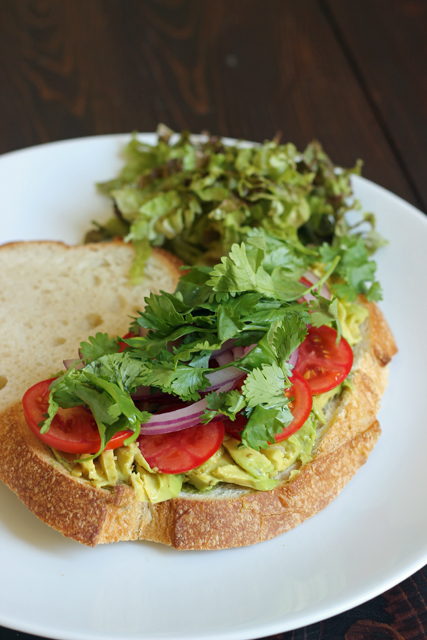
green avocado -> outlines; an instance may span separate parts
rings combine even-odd
[[[131,473],[130,481],[136,492],[139,501],[148,502],[155,504],[178,496],[182,486],[183,480],[183,476],[179,474],[171,475],[173,474],[152,473],[148,472],[136,463],[137,473]]]
[[[267,449],[257,452],[249,448],[239,448],[239,443],[236,439],[226,436],[223,443],[218,452],[201,466],[185,474],[185,480],[199,491],[207,491],[221,482],[226,482],[263,491],[270,490],[278,484],[278,480],[274,476],[290,467],[299,460],[304,464],[311,460],[311,454],[316,437],[316,431],[313,413],[300,430],[288,439]]]
[[[219,483],[220,479],[212,475],[213,470],[219,467],[233,464],[233,461],[222,445],[217,452],[203,464],[197,468],[186,473],[185,476],[186,481],[200,491],[205,491],[210,489]]]
[[[239,441],[231,437],[226,436],[223,442],[223,445],[227,450],[230,455],[237,464],[254,478],[258,480],[275,475],[275,470],[274,465],[265,455],[250,448],[243,447],[239,448]]]
[[[199,467],[185,474],[186,481],[200,491],[209,490],[220,482],[226,482],[261,490],[268,490],[274,488],[277,484],[277,480],[272,480],[271,476],[276,474],[273,464],[261,453],[248,448],[239,448],[239,441],[227,436],[220,449],[207,461]]]
[[[322,424],[326,424],[326,418],[323,412],[323,410],[327,403],[335,397],[340,395],[343,389],[344,383],[327,392],[319,394],[313,396],[313,403],[312,410],[317,420]]]
[[[301,428],[296,433],[285,440],[266,449],[261,450],[262,454],[273,464],[276,473],[283,471],[290,467],[299,459],[304,465],[311,460],[311,454],[316,437],[316,433],[315,422],[312,413],[309,418]]]
[[[341,323],[343,336],[352,347],[361,340],[360,326],[369,314],[368,310],[362,305],[341,300],[338,300],[338,317]]]
[[[219,467],[212,472],[220,481],[239,485],[252,488],[257,490],[264,491],[271,490],[278,484],[278,480],[271,479],[267,476],[260,479],[256,479],[252,476],[244,471],[242,468],[235,464],[228,465]]]

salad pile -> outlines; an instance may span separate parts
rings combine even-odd
[[[336,167],[316,140],[301,153],[291,143],[282,145],[276,139],[256,146],[226,145],[217,137],[194,137],[185,131],[178,137],[164,125],[158,125],[158,145],[152,146],[139,141],[135,134],[125,150],[127,161],[118,178],[98,185],[100,191],[112,198],[115,215],[104,225],[96,223],[96,228],[86,234],[86,241],[91,242],[121,237],[134,244],[136,255],[130,278],[136,282],[141,280],[151,246],[162,246],[182,259],[187,265],[202,264],[215,265],[229,252],[233,244],[244,242],[253,228],[263,229],[268,237],[284,241],[301,252],[310,254],[309,246],[331,245],[336,248],[343,247],[350,251],[346,264],[341,263],[340,270],[359,269],[349,277],[358,290],[361,282],[373,280],[372,266],[366,267],[367,254],[371,255],[384,241],[375,231],[375,217],[369,213],[362,214],[351,226],[345,216],[348,211],[361,208],[353,195],[350,179],[351,173],[360,174],[361,161],[351,169]],[[357,231],[362,223],[365,233]]]
[[[226,434],[240,442],[239,447],[258,452],[291,437],[313,418],[313,397],[340,387],[352,370],[353,350],[343,335],[342,322],[361,293],[370,301],[381,299],[381,287],[375,279],[376,264],[369,256],[382,241],[376,234],[372,214],[362,214],[358,223],[351,228],[344,213],[357,206],[352,194],[348,171],[334,167],[317,142],[312,144],[300,155],[293,146],[271,141],[255,148],[225,147],[220,140],[211,138],[195,144],[185,132],[171,145],[170,130],[161,129],[157,147],[150,147],[133,138],[127,150],[129,161],[119,178],[101,186],[113,198],[117,216],[103,227],[98,224],[97,239],[122,235],[137,247],[131,277],[136,280],[143,276],[143,266],[152,245],[163,245],[182,257],[188,265],[174,293],[150,294],[126,336],[117,337],[99,333],[80,345],[79,355],[57,379],[40,382],[25,393],[23,404],[27,422],[37,436],[56,450],[80,455],[79,461],[90,461],[106,451],[136,442],[150,470],[167,474],[183,474],[205,463],[219,450]]]

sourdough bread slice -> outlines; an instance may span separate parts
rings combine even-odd
[[[387,364],[396,352],[393,336],[377,305],[365,303],[370,315],[364,326],[364,337],[357,347],[353,372],[353,390],[346,390],[338,400],[328,406],[328,422],[319,430],[312,460],[290,479],[287,472],[273,491],[259,492],[230,485],[221,486],[206,494],[181,494],[177,498],[155,505],[138,502],[131,487],[119,485],[112,490],[96,488],[87,480],[71,476],[56,460],[49,449],[34,436],[25,423],[19,402],[0,415],[0,477],[39,518],[63,534],[89,546],[115,541],[145,539],[170,545],[178,549],[218,549],[248,545],[272,538],[296,526],[325,507],[337,496],[361,465],[365,463],[380,434],[380,428],[376,418],[381,397],[387,384]]]
[[[144,307],[144,298],[152,291],[174,291],[178,280],[180,260],[160,249],[154,249],[146,265],[146,277],[140,285],[130,285],[128,275],[134,254],[133,246],[120,242],[70,246],[56,242],[20,242],[0,246],[0,411],[22,398],[27,388],[63,369],[63,359],[78,357],[77,350],[80,342],[99,331],[114,336],[127,334],[131,316],[135,316],[137,310]]]

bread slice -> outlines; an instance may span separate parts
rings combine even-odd
[[[325,507],[337,496],[361,465],[365,463],[380,434],[380,428],[376,418],[380,400],[387,383],[387,364],[397,350],[393,337],[378,307],[365,301],[370,315],[364,326],[364,339],[357,345],[353,375],[354,390],[346,390],[338,401],[329,403],[328,422],[319,432],[312,460],[289,480],[289,473],[284,474],[278,486],[273,491],[259,492],[230,485],[216,487],[208,494],[180,494],[177,498],[154,505],[138,502],[131,487],[119,485],[112,490],[96,488],[87,480],[71,476],[56,460],[49,449],[34,436],[25,423],[20,402],[0,414],[0,477],[39,518],[66,536],[89,546],[123,540],[149,540],[166,544],[182,550],[207,549],[213,550],[248,545],[272,538],[296,526]]]
[[[22,398],[25,391],[36,382],[47,378],[63,368],[63,359],[79,357],[77,352],[80,342],[99,331],[115,336],[127,333],[131,317],[144,306],[144,298],[151,291],[174,291],[178,280],[180,260],[160,249],[154,249],[146,267],[146,277],[140,285],[129,285],[128,275],[134,252],[133,246],[120,242],[70,246],[57,242],[26,242],[6,244],[0,247],[0,411]]]

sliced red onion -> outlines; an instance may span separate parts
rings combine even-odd
[[[227,351],[228,351],[232,348],[234,344],[234,340],[232,339],[228,339],[230,340],[225,341],[221,347],[221,348],[212,352],[211,357],[212,358],[216,358],[216,356],[220,355]]]
[[[223,385],[229,382],[233,383],[245,374],[241,371],[235,367],[227,367],[229,368],[218,370],[206,375],[210,382],[210,386],[205,390],[205,393],[218,389]],[[223,391],[222,387],[220,391]]]
[[[299,352],[299,347],[296,349],[295,349],[293,353],[292,353],[288,362],[294,368],[298,360]]]
[[[311,271],[305,272],[303,277],[307,279],[312,285],[317,283],[320,279]],[[320,291],[321,296],[329,300],[331,299],[331,294],[329,289],[326,284],[322,284]],[[316,298],[310,293],[304,296],[304,297],[307,302]]]
[[[253,344],[246,347],[244,347],[244,356],[245,356],[257,346],[257,344]]]
[[[151,435],[175,432],[180,431],[195,426],[200,423],[200,418],[207,407],[207,401],[205,398],[187,407],[166,413],[155,415],[146,423],[141,426],[141,435]],[[233,386],[233,380],[221,386],[220,391],[229,391]]]
[[[235,360],[243,358],[245,354],[244,349],[244,348],[240,346],[241,347],[234,347],[232,350],[234,357]]]
[[[78,359],[67,359],[62,361],[65,367],[67,370],[71,368],[71,366],[78,362],[74,368],[76,369],[74,370],[79,370],[83,368],[84,367],[84,363],[79,361]]]
[[[229,364],[235,360],[235,358],[233,354],[234,350],[233,348],[233,351],[229,350],[221,354],[216,355],[215,358],[218,364],[218,366],[224,366]]]

